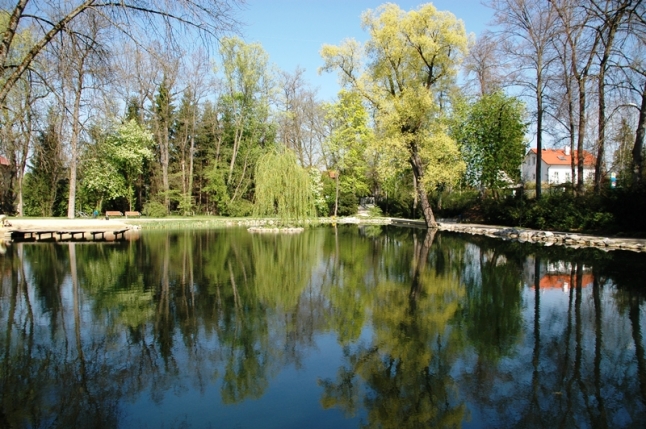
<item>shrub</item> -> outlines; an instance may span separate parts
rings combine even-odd
[[[168,213],[167,214],[167,209],[165,205],[159,202],[155,201],[150,201],[145,203],[143,207],[142,214],[146,216],[153,217],[166,217]]]
[[[479,192],[475,190],[458,191],[446,190],[443,191],[434,199],[433,206],[437,208],[437,216],[445,218],[453,218],[461,216],[477,203],[480,198]]]
[[[254,206],[250,201],[246,200],[237,200],[234,202],[229,204],[226,209],[226,215],[233,217],[243,217],[250,216],[253,212]]]
[[[382,217],[383,215],[383,213],[380,207],[376,206],[371,206],[368,210],[368,212],[369,216],[374,217]]]
[[[337,215],[340,216],[347,216],[355,214],[358,212],[358,198],[354,194],[350,193],[340,193],[339,197]],[[332,201],[332,207],[329,213],[333,213],[334,209],[334,201]]]

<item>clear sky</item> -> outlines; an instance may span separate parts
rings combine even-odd
[[[271,61],[282,70],[293,73],[297,67],[305,68],[305,78],[313,88],[318,88],[320,99],[327,100],[334,98],[338,90],[337,78],[334,73],[326,73],[318,76],[318,68],[323,65],[319,52],[323,44],[338,44],[347,38],[353,38],[364,43],[367,37],[360,24],[360,16],[363,11],[376,8],[388,1],[366,0],[248,0],[239,18],[247,25],[240,29],[246,42],[259,42],[268,54]],[[432,2],[439,10],[448,10],[464,21],[467,32],[478,35],[486,28],[493,15],[491,9],[482,5],[480,0],[437,0]],[[401,0],[392,2],[397,4],[404,10],[417,9],[424,1]]]

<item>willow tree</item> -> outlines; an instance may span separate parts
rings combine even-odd
[[[256,167],[255,203],[254,212],[255,216],[277,216],[284,223],[299,222],[315,216],[314,198],[311,192],[310,179],[308,172],[298,164],[294,152],[288,149],[273,149],[261,156]]]
[[[401,10],[397,5],[389,3],[379,7],[376,11],[368,10],[362,16],[362,26],[369,32],[370,38],[364,46],[353,40],[348,40],[339,46],[324,45],[321,54],[325,62],[324,71],[338,70],[343,86],[359,92],[373,108],[378,141],[382,142],[381,152],[388,167],[408,165],[412,168],[415,188],[418,194],[426,223],[429,228],[436,227],[434,215],[428,199],[428,192],[437,185],[449,183],[459,178],[464,170],[456,142],[448,136],[443,121],[446,94],[454,83],[459,64],[467,52],[468,38],[462,21],[450,13],[438,11],[432,4],[426,4],[408,12]]]

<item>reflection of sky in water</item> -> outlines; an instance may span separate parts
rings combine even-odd
[[[198,427],[207,427],[210,422],[214,427],[277,428],[291,427],[324,428],[347,427],[358,427],[359,416],[348,421],[340,410],[330,410],[321,414],[318,400],[322,392],[316,381],[322,378],[334,378],[341,358],[341,350],[333,334],[317,335],[314,348],[309,351],[303,365],[297,369],[292,365],[285,366],[270,380],[270,384],[261,398],[248,400],[234,405],[223,405],[220,399],[221,381],[207,384],[202,393],[195,389],[184,389],[179,392],[168,392],[159,404],[154,403],[146,392],[139,396],[135,402],[125,406],[123,410],[134,427],[145,427],[156,428],[175,424],[179,426],[184,420]]]

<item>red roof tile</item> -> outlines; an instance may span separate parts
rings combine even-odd
[[[564,149],[543,149],[541,158],[544,162],[549,165],[571,165],[571,156],[566,153]],[[596,158],[590,153],[586,151],[583,151],[584,161],[584,165],[593,166],[596,162]],[[577,162],[577,150],[572,152],[575,158],[575,166]],[[530,153],[536,154],[537,152],[536,148],[531,148]]]

